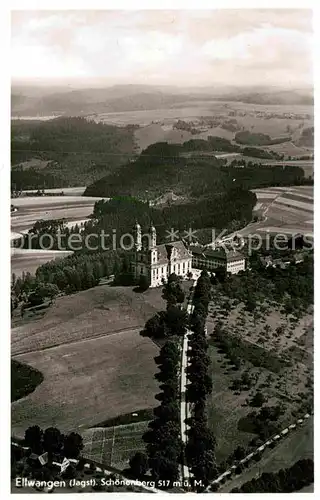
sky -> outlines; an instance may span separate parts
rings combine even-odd
[[[227,10],[188,10],[84,11],[11,11],[11,76],[13,82],[26,83],[43,81],[53,84],[124,84],[128,83],[183,86],[232,85],[265,85],[302,87],[312,84],[312,11],[305,9],[243,9]]]

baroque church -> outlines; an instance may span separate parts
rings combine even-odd
[[[171,243],[157,245],[157,237],[155,228],[152,223],[148,233],[143,235],[148,237],[148,243],[144,247],[142,243],[142,233],[140,224],[136,223],[134,230],[134,238],[135,242],[134,253],[131,265],[134,276],[138,280],[142,274],[147,277],[150,287],[162,286],[162,279],[166,280],[170,274],[174,273],[179,276],[186,278],[191,269],[192,261],[192,254],[186,247],[182,240]]]

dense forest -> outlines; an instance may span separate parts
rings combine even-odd
[[[149,229],[152,220],[157,230],[157,242],[167,242],[168,232],[172,228],[182,233],[190,228],[194,230],[202,230],[206,228],[219,230],[223,229],[236,230],[252,220],[252,210],[256,202],[255,194],[245,190],[235,188],[220,194],[212,195],[212,197],[195,202],[169,206],[162,209],[158,209],[151,207],[146,203],[131,198],[121,197],[106,202],[102,201],[96,202],[93,219],[87,223],[83,235],[93,233],[100,233],[102,229],[109,234],[116,230],[118,237],[128,232],[132,233],[135,222],[137,219],[145,232]]]
[[[213,194],[225,192],[232,187],[246,189],[279,185],[288,185],[302,183],[304,178],[303,168],[291,166],[286,166],[282,169],[277,166],[260,165],[252,164],[251,167],[245,166],[241,170],[225,167],[225,161],[218,159],[214,156],[206,156],[203,152],[214,151],[233,151],[238,148],[225,139],[212,137],[207,140],[190,140],[181,145],[162,143],[156,143],[151,145],[144,150],[136,161],[127,163],[113,174],[103,178],[88,186],[84,194],[90,196],[112,197],[119,195],[137,196],[143,199],[151,199],[169,191],[186,198],[195,200],[202,196],[209,196]],[[196,156],[186,156],[190,153],[199,152]]]
[[[87,184],[113,171],[134,155],[134,126],[118,127],[92,121],[79,117],[68,118],[60,117],[55,119],[41,122],[33,121],[13,120],[11,124],[11,146],[12,186],[16,189],[26,189],[26,186],[32,189],[42,188],[45,182],[46,187],[60,187]],[[42,167],[40,172],[35,166],[30,176],[31,161],[27,169],[22,163],[33,159],[44,160],[48,162],[48,166]]]

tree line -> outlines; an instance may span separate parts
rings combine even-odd
[[[160,370],[155,377],[160,384],[161,393],[155,396],[161,401],[160,405],[154,409],[154,418],[148,425],[149,429],[143,436],[146,446],[149,466],[152,476],[160,486],[162,481],[166,484],[168,488],[172,488],[174,482],[179,479],[179,466],[183,449],[180,432],[179,378],[181,352],[177,340],[172,338],[166,342],[160,351],[160,355],[155,360]]]
[[[51,461],[54,455],[77,459],[78,458],[84,446],[82,437],[78,433],[72,432],[66,435],[62,434],[58,428],[50,427],[43,431],[37,424],[26,429],[24,437],[24,441],[23,445],[30,448],[32,452],[38,455],[47,452]]]
[[[208,343],[206,339],[205,326],[209,303],[211,298],[211,284],[209,276],[206,271],[202,271],[194,291],[193,302],[194,308],[190,322],[190,328],[192,332],[189,342],[189,350],[188,355],[190,363],[187,372],[189,383],[187,389],[187,400],[192,404],[192,415],[190,421],[190,427],[186,449],[186,454],[187,460],[195,481],[197,481],[200,487],[195,486],[200,492],[218,473],[215,456],[215,450],[216,440],[212,432],[207,423],[206,404],[206,398],[212,393],[212,382],[210,374],[210,358],[207,353],[208,349]]]
[[[160,385],[161,392],[155,396],[162,403],[153,410],[154,419],[148,424],[149,430],[142,436],[146,444],[147,457],[143,457],[140,453],[134,455],[130,461],[131,469],[142,472],[150,469],[152,476],[160,487],[172,488],[174,482],[179,479],[179,465],[182,461],[183,445],[180,430],[180,390],[179,386],[181,355],[180,339],[185,334],[187,325],[187,313],[179,307],[184,301],[185,295],[181,287],[180,278],[173,273],[164,284],[162,296],[166,303],[166,311],[161,312],[147,321],[141,335],[146,335],[165,342],[160,350],[159,356],[155,357],[155,361],[160,371],[154,376]]]
[[[235,488],[230,492],[235,493],[290,493],[298,491],[314,482],[314,463],[312,459],[303,459],[296,462],[291,468],[281,469],[277,472],[273,473],[263,473],[259,477],[245,483],[239,488]]]
[[[40,305],[47,299],[51,300],[61,293],[65,294],[69,294],[88,289],[98,285],[101,278],[108,276],[121,269],[121,259],[120,254],[115,251],[107,251],[109,252],[77,253],[61,259],[56,259],[46,263],[38,267],[34,276],[28,272],[16,277],[14,273],[12,274],[11,285],[11,304],[12,312],[19,304],[23,303],[22,314],[25,307]]]

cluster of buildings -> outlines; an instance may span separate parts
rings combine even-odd
[[[282,258],[274,258],[270,255],[262,256],[259,259],[263,267],[275,267],[273,268],[281,267],[279,268],[284,269],[289,265],[293,263],[294,264],[298,264],[304,261],[305,254],[301,252],[297,252],[292,255],[293,256]]]
[[[147,244],[142,242],[142,233],[141,227],[137,222],[134,229],[134,235],[135,245],[131,263],[132,272],[137,281],[142,275],[147,278],[150,287],[162,286],[163,280],[166,280],[170,274],[174,273],[182,278],[186,278],[191,275],[193,269],[205,269],[212,272],[216,269],[223,267],[227,273],[235,274],[240,271],[244,271],[246,267],[246,259],[241,253],[232,250],[228,251],[223,248],[214,249],[205,247],[198,245],[190,245],[189,247],[181,240],[166,244],[157,244],[156,228],[152,224],[147,234],[143,235],[145,238],[147,235]]]

